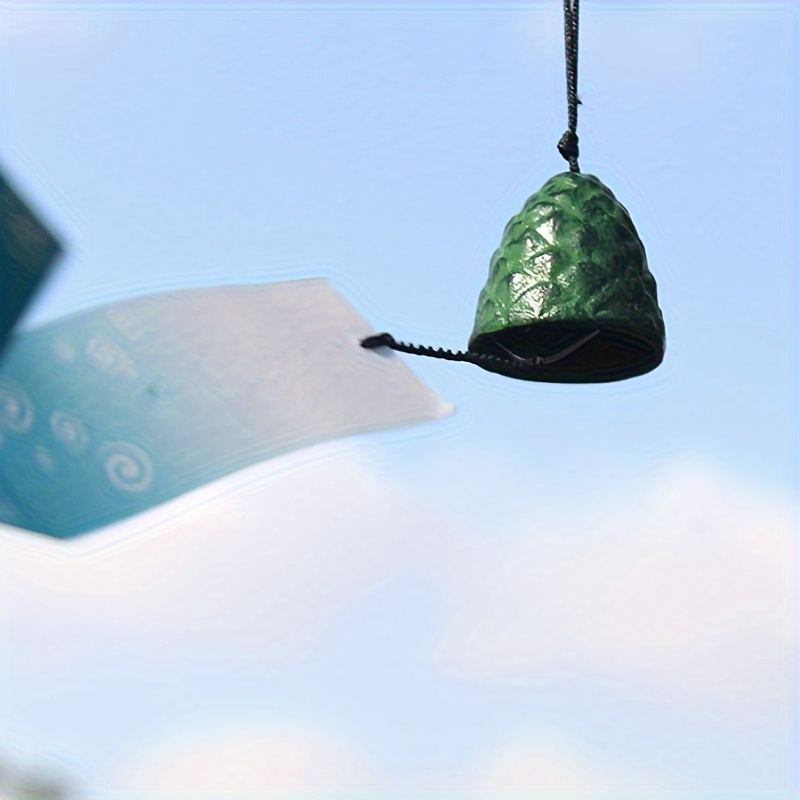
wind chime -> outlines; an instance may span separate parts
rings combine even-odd
[[[578,0],[564,1],[569,127],[557,146],[570,170],[552,177],[507,225],[479,300],[475,324],[466,352],[455,352],[398,342],[388,333],[368,335],[373,329],[325,279],[197,288],[125,299],[21,332],[16,324],[61,253],[60,243],[0,174],[0,522],[65,540],[138,514],[245,467],[326,440],[439,418],[453,410],[398,358],[378,358],[370,350],[383,346],[407,353],[472,363],[490,371],[521,380],[594,384],[642,375],[662,363],[665,344],[664,326],[645,252],[628,213],[598,178],[580,173],[578,162],[577,112]]]
[[[598,178],[580,172],[577,127],[577,83],[579,0],[564,0],[564,20],[568,113],[568,128],[558,143],[558,150],[569,163],[569,171],[553,176],[507,224],[500,245],[491,258],[488,280],[479,297],[474,328],[466,351],[453,351],[399,342],[387,332],[365,338],[361,343],[364,348],[386,347],[411,354],[472,363],[492,372],[523,380],[564,383],[597,383],[621,380],[645,374],[661,364],[665,350],[665,328],[657,300],[656,282],[648,267],[645,250],[627,210]]]

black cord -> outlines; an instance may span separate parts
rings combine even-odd
[[[579,0],[564,0],[564,21],[568,114],[568,129],[558,142],[558,149],[563,158],[569,162],[571,172],[580,172],[578,161],[579,152],[577,130],[577,107],[581,102],[577,95],[578,45]]]

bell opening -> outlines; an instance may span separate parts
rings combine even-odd
[[[596,383],[616,381],[645,374],[659,365],[663,359],[663,344],[640,336],[625,327],[585,322],[541,321],[478,335],[471,343],[469,348],[472,352],[503,358],[505,362],[490,362],[481,366],[490,371],[526,380],[567,383]],[[551,363],[535,363],[537,359],[552,359]]]

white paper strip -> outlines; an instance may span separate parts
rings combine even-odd
[[[64,539],[123,519],[251,464],[324,440],[438,418],[453,409],[425,386],[394,352],[363,349],[358,342],[374,331],[324,278],[283,283],[185,290],[129,300],[79,314],[13,336],[0,364],[0,521]]]

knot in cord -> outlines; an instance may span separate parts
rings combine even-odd
[[[578,159],[579,155],[579,145],[578,147],[579,138],[575,132],[567,130],[562,136],[557,145],[559,152],[564,159],[571,162]]]

